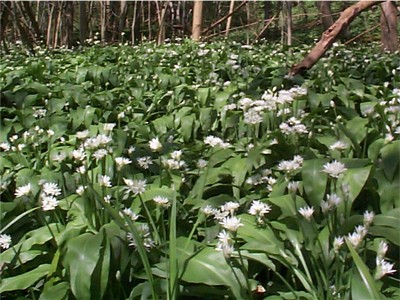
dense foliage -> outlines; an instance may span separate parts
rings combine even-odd
[[[1,176],[1,274],[0,291],[3,297],[11,299],[221,299],[225,297],[233,299],[397,299],[400,295],[398,274],[400,201],[400,66],[399,55],[380,54],[376,46],[347,48],[337,44],[305,77],[287,78],[287,68],[305,55],[307,47],[283,49],[278,45],[245,45],[229,42],[198,45],[186,40],[180,44],[104,47],[93,46],[82,50],[39,51],[32,57],[17,49],[2,57],[0,72],[1,106],[0,164]]]

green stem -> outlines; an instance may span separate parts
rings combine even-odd
[[[138,194],[141,204],[145,211],[147,220],[149,221],[152,228],[152,235],[157,245],[158,243],[158,246],[161,242],[160,236],[159,236],[157,228],[153,219],[147,207],[140,194]]]

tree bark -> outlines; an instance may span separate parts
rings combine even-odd
[[[71,48],[72,47],[73,33],[73,11],[74,7],[73,6],[73,2],[69,1],[66,1],[63,6],[64,13],[62,19],[64,24],[61,44],[67,47],[67,48]]]
[[[359,1],[344,11],[336,22],[324,32],[320,40],[301,62],[295,65],[291,68],[289,72],[289,76],[294,76],[313,67],[317,61],[321,58],[334,42],[342,30],[346,28],[354,19],[357,16],[362,12],[377,4],[381,3],[383,1]]]
[[[0,23],[0,42],[3,41],[4,41],[4,33],[7,27],[11,10],[11,2],[9,1],[5,1],[0,3],[1,10]]]
[[[381,37],[382,51],[395,52],[398,48],[398,43],[397,20],[397,9],[395,3],[392,1],[387,1],[381,4],[381,15],[380,19],[381,29]]]
[[[80,1],[79,4],[79,36],[81,45],[84,45],[87,38],[88,24],[88,18],[86,8],[86,2],[84,1]]]
[[[235,0],[231,0],[230,2],[229,13],[228,12],[229,17],[227,19],[225,34],[226,37],[230,36],[229,35],[230,28],[231,26],[232,16],[234,9]]]
[[[324,31],[325,30],[327,30],[334,22],[332,15],[331,9],[331,5],[330,1],[317,1],[316,4],[317,7],[321,16],[320,16]]]
[[[202,28],[202,17],[203,5],[203,1],[201,0],[195,0],[194,3],[193,14],[192,33],[192,40],[195,41],[199,41],[200,39]]]

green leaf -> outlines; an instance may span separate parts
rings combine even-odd
[[[381,295],[377,289],[376,284],[369,272],[368,268],[357,253],[352,245],[348,240],[347,237],[345,240],[348,248],[361,278],[361,281],[366,291],[365,295],[368,295],[369,299],[372,299],[377,300],[381,299]],[[352,285],[354,284],[353,281],[358,279],[353,277],[352,280]],[[355,283],[358,284],[362,284],[359,282]],[[355,298],[353,299],[357,299],[359,298]]]
[[[91,288],[91,281],[92,275],[100,258],[100,252],[99,250],[102,244],[103,238],[102,234],[98,234],[94,235],[90,233],[85,233],[68,241],[65,252],[63,263],[70,275],[70,284],[72,292],[77,299],[92,299]]]
[[[285,196],[274,197],[268,198],[268,201],[280,208],[280,209],[282,213],[279,218],[281,219],[287,217],[292,217],[297,215],[298,213],[298,209],[302,207],[307,206],[307,204],[302,197],[298,196],[296,196],[296,200],[294,202],[291,195],[283,195]]]
[[[67,299],[68,292],[69,290],[69,286],[67,282],[62,282],[55,285],[50,286],[44,289],[41,295],[40,294],[39,300],[62,300]]]
[[[400,157],[399,152],[400,154],[400,141],[398,140],[392,143],[385,146],[381,149],[382,161],[383,170],[389,181],[393,181],[395,175],[399,173]]]
[[[32,270],[16,276],[2,279],[0,287],[0,293],[3,293],[9,291],[22,290],[26,289],[31,286],[38,281],[43,277],[47,275],[50,269],[51,265],[49,264],[41,264],[40,266]]]
[[[347,185],[349,188],[349,197],[351,202],[353,202],[357,197],[366,183],[369,177],[371,171],[372,165],[367,166],[359,168],[348,168],[348,169],[344,174],[344,176],[340,179],[337,181],[342,185]]]
[[[242,299],[241,292],[241,286],[244,286],[245,280],[243,273],[238,268],[230,266],[220,250],[219,252],[213,248],[207,247],[196,253],[195,251],[196,243],[191,243],[191,247],[184,248],[186,240],[182,238],[177,240],[177,245],[178,259],[182,267],[180,268],[181,272],[180,279],[186,282],[211,285],[213,286],[220,285],[229,287],[236,299]],[[234,269],[235,274],[233,273],[232,268]],[[239,277],[239,283],[237,279]]]
[[[247,243],[242,248],[251,251],[262,251],[263,253],[274,254],[280,254],[280,249],[283,249],[283,243],[276,238],[275,234],[271,228],[267,226],[261,227],[256,225],[256,218],[257,217],[245,214],[239,216],[241,220],[241,223],[245,226],[241,226],[238,231],[238,237],[244,239]]]
[[[327,160],[317,159],[311,160],[305,160],[303,164],[302,171],[302,179],[305,193],[307,194],[307,199],[311,205],[318,208],[324,196],[327,183],[327,175],[323,171],[322,173],[323,167]]]

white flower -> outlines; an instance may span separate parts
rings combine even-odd
[[[111,182],[111,178],[107,175],[99,175],[99,179],[98,182],[100,186],[106,187],[110,187],[112,186]]]
[[[50,129],[46,131],[48,132],[47,133],[49,137],[53,136],[55,134],[54,130]]]
[[[395,273],[396,271],[397,270],[393,269],[394,266],[395,265],[388,262],[383,259],[378,259],[376,260],[377,266],[376,271],[374,277],[375,280],[379,280],[380,279],[387,274]]]
[[[86,167],[83,165],[79,167],[75,170],[78,172],[78,173],[84,175],[86,172]]]
[[[216,147],[214,146],[221,145],[223,143],[222,139],[219,138],[211,135],[209,136],[208,136],[204,139],[204,143],[210,145],[212,147]]]
[[[72,156],[73,156],[75,160],[79,161],[83,161],[85,158],[86,157],[86,153],[85,153],[83,148],[78,148],[80,149],[74,150],[72,152]]]
[[[16,189],[15,194],[16,197],[20,197],[28,195],[31,191],[31,184],[29,183]]]
[[[388,249],[388,244],[384,241],[380,241],[380,242],[377,253],[377,258],[379,259],[383,259],[385,256]]]
[[[117,117],[119,120],[124,118],[125,116],[125,112],[123,111],[121,112],[117,115]]]
[[[61,163],[61,162],[65,160],[67,156],[66,155],[64,152],[57,152],[52,155],[52,159],[53,161]]]
[[[234,213],[240,206],[240,204],[236,202],[232,201],[230,201],[221,206],[221,211],[227,211],[232,215],[234,215]]]
[[[56,183],[49,182],[45,182],[42,187],[42,191],[47,195],[57,196],[61,195],[61,190]]]
[[[344,173],[347,169],[344,164],[335,160],[331,163],[328,163],[323,166],[323,170],[322,171],[326,173],[330,176],[334,178],[339,178],[340,175]]]
[[[43,211],[48,211],[53,210],[58,206],[59,202],[55,197],[51,196],[47,196],[42,194],[41,196],[42,202],[42,207]]]
[[[372,211],[373,212],[365,211],[363,215],[363,222],[365,227],[367,227],[371,225],[375,216],[375,213]]]
[[[234,216],[232,217],[224,217],[221,222],[219,222],[223,227],[229,231],[234,232],[236,232],[240,226],[244,226],[242,225],[244,224],[240,223],[240,219]]]
[[[357,225],[359,226],[355,227],[355,231],[358,235],[359,233],[361,237],[362,235],[362,238],[365,237],[365,236],[367,233],[368,232],[366,227],[365,227],[361,225]]]
[[[108,151],[104,149],[100,149],[96,150],[93,154],[93,156],[96,160],[100,160],[108,154]]]
[[[336,194],[328,194],[327,196],[327,200],[330,206],[336,206],[336,207],[341,203],[342,199]]]
[[[81,196],[82,196],[86,188],[86,187],[81,185],[77,187],[79,188],[76,189],[76,193]]]
[[[308,221],[310,221],[312,216],[314,212],[314,208],[312,207],[306,206],[308,207],[303,207],[298,210],[301,215]]]
[[[202,169],[206,167],[208,162],[207,161],[203,159],[199,159],[197,163],[197,168]]]
[[[348,238],[349,242],[353,245],[354,248],[357,248],[359,246],[363,239],[363,236],[360,234],[356,232],[353,232],[351,235],[349,232]]]
[[[161,150],[162,148],[162,144],[160,142],[158,137],[151,139],[149,143],[149,145],[150,149],[154,152],[157,152]]]
[[[130,159],[122,157],[117,157],[116,156],[115,161],[117,165],[117,169],[120,170],[121,170],[123,166],[130,164],[132,161]]]
[[[114,123],[105,123],[103,126],[103,130],[107,132],[114,130],[112,129],[117,125]]]
[[[79,139],[84,139],[88,137],[89,135],[89,131],[87,130],[83,130],[85,131],[80,131],[76,133],[76,138]]]
[[[344,241],[344,237],[340,236],[339,237],[335,237],[333,243],[334,251],[336,254],[342,245],[343,245]]]
[[[320,204],[321,210],[323,214],[326,214],[331,208],[331,204],[327,201],[322,200]]]
[[[300,182],[296,181],[290,181],[288,184],[287,188],[290,193],[296,194],[299,189],[300,185]]]
[[[144,169],[148,169],[150,165],[154,164],[153,163],[152,160],[150,156],[144,156],[146,157],[141,157],[137,158],[137,161],[140,167]]]
[[[214,214],[214,208],[213,208],[209,205],[208,205],[202,209],[203,213],[207,216]]]
[[[177,160],[177,161],[181,160],[182,152],[181,150],[177,150],[175,151],[174,151],[170,154],[172,159]]]
[[[169,199],[165,197],[159,196],[157,196],[153,198],[153,201],[157,203],[159,205],[165,208],[168,208],[170,205]]]
[[[128,216],[132,221],[136,221],[138,219],[139,215],[137,215],[137,214],[133,212],[131,208],[125,208],[122,212],[122,214]]]
[[[223,230],[218,234],[218,238],[219,240],[217,244],[216,249],[218,251],[222,251],[224,256],[226,257],[230,257],[230,256],[234,250],[232,243],[232,240],[228,232],[224,230]]]
[[[140,194],[144,192],[146,188],[146,180],[133,180],[125,178],[123,178],[124,181],[127,186],[128,186],[129,190],[133,192],[134,194],[135,195]]]
[[[269,205],[258,200],[254,200],[248,212],[252,215],[262,217],[266,214],[267,214],[271,211],[271,207]]]
[[[7,142],[4,142],[0,143],[0,148],[4,151],[9,151],[11,147],[9,143]]]
[[[259,112],[254,109],[249,109],[248,111],[244,113],[244,122],[247,124],[255,125],[256,124],[262,123],[263,119]]]
[[[12,240],[11,241],[11,236],[10,236],[6,234],[1,234],[0,237],[0,248],[6,250],[4,249],[8,249],[10,247]]]
[[[341,141],[337,141],[328,147],[330,148],[328,149],[333,150],[337,150],[341,151],[346,149],[348,148],[348,144]]]

